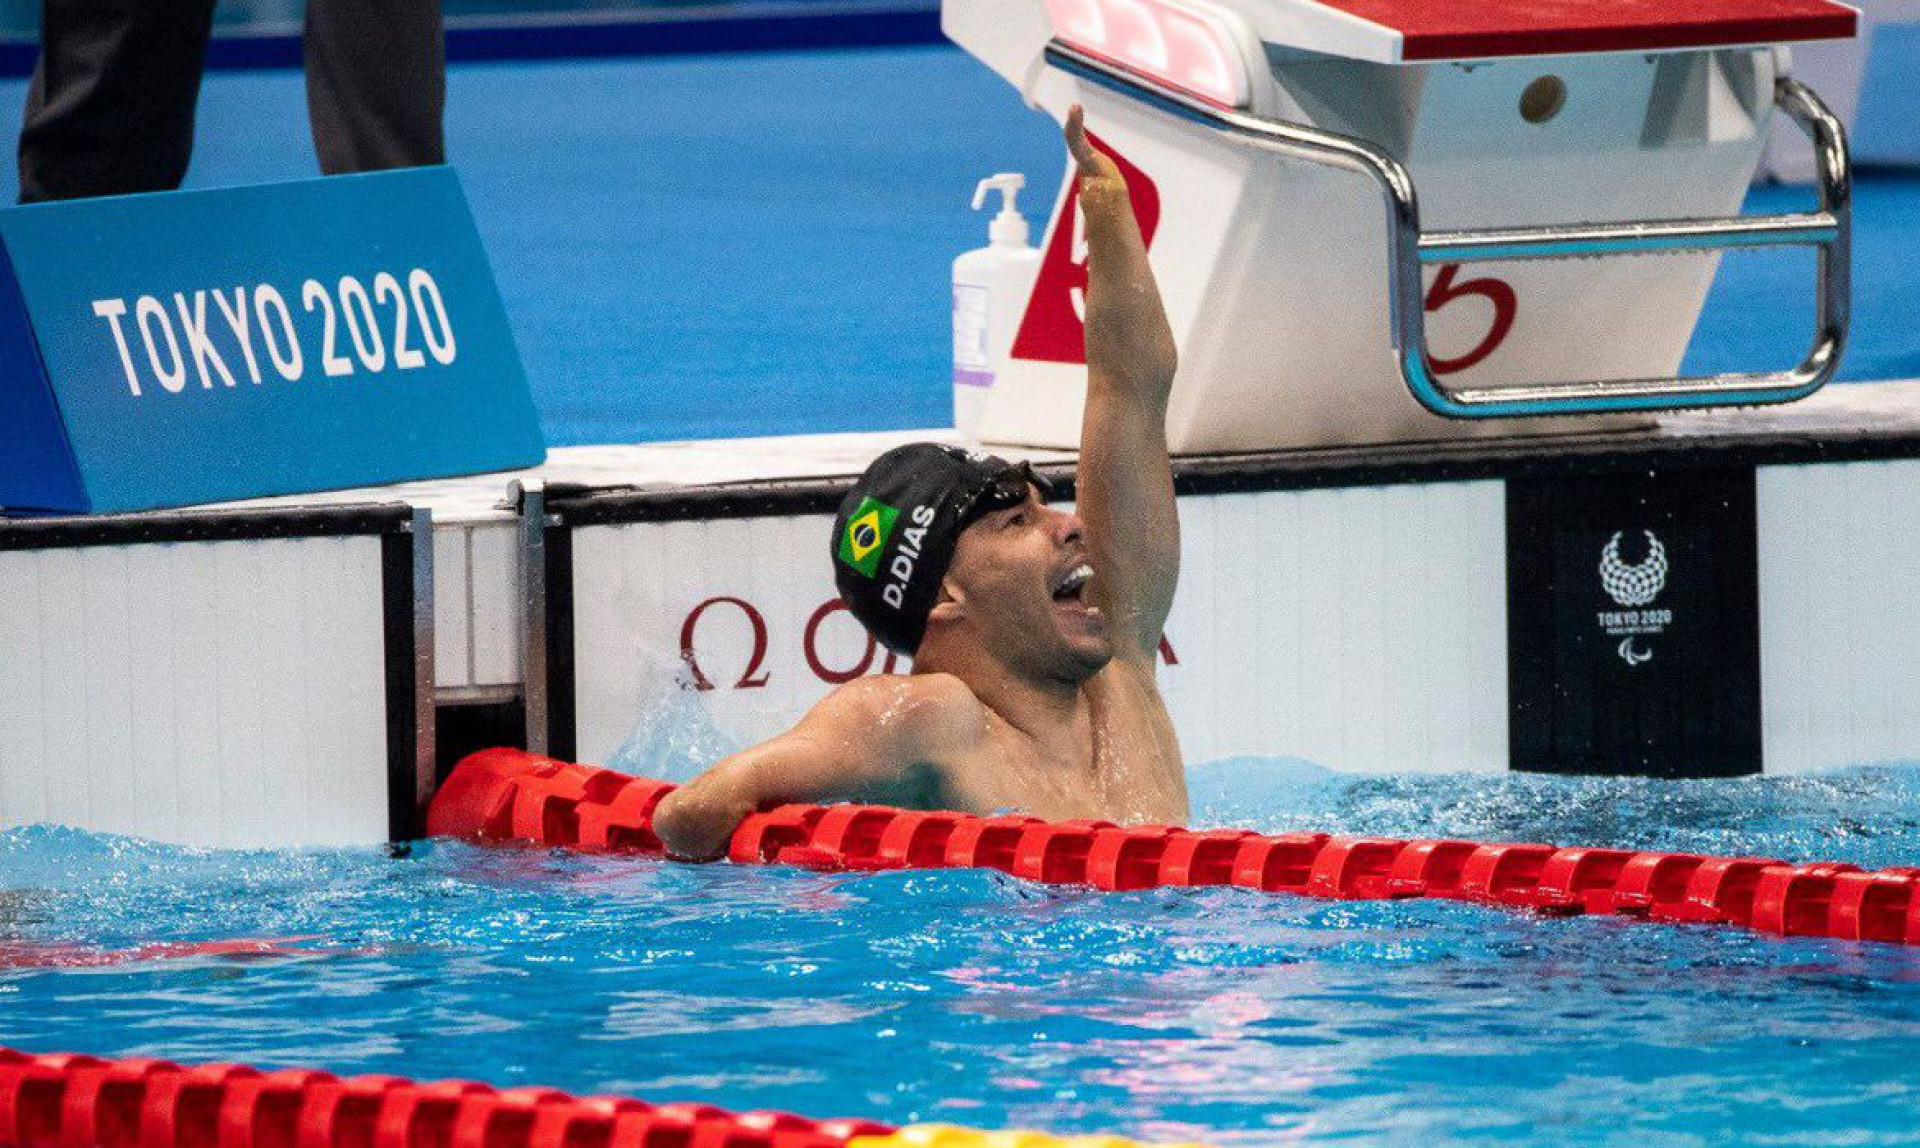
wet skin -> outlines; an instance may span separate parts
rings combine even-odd
[[[1026,503],[987,514],[962,531],[910,675],[875,676],[840,686],[787,733],[725,759],[660,803],[654,828],[675,854],[694,859],[720,855],[741,817],[781,803],[848,800],[979,813],[1013,808],[1046,818],[1102,818],[1124,823],[1183,823],[1188,812],[1183,763],[1169,716],[1154,680],[1154,662],[1178,577],[1178,524],[1164,425],[1176,360],[1174,344],[1122,177],[1113,161],[1089,145],[1077,106],[1069,114],[1065,136],[1076,161],[1088,249],[1086,340],[1089,382],[1079,461],[1077,515],[1048,506],[1031,488]]]

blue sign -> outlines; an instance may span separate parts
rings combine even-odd
[[[240,188],[94,199],[0,209],[0,507],[19,510],[117,512],[527,467],[543,461],[544,445],[515,343],[464,195],[451,168],[434,167]]]

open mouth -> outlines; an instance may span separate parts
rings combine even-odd
[[[1053,587],[1052,596],[1056,602],[1084,603],[1084,591],[1093,573],[1091,566],[1083,563],[1068,571]]]

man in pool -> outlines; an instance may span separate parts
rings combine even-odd
[[[1011,808],[1046,817],[1183,824],[1189,811],[1182,757],[1154,676],[1156,654],[1179,574],[1178,522],[1164,425],[1177,354],[1122,176],[1113,161],[1089,144],[1077,105],[1066,119],[1066,140],[1076,162],[1088,253],[1085,317],[1088,386],[1079,462],[1077,516],[1046,505],[1044,486],[1027,466],[925,442],[890,450],[871,465],[839,508],[832,539],[836,581],[853,614],[887,647],[915,659],[911,674],[865,677],[837,688],[787,733],[725,759],[660,803],[653,825],[672,853],[692,860],[718,857],[745,816],[782,803],[845,800],[982,813]]]

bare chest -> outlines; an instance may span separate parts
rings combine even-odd
[[[1050,736],[1036,738],[996,718],[988,720],[983,736],[944,769],[955,804],[976,813],[1012,810],[1050,819],[1099,819],[1125,823],[1185,823],[1187,812],[1184,767],[1168,713],[1150,678],[1143,679],[1129,667],[1110,667],[1084,687],[1084,703],[1071,731],[1046,731]]]

